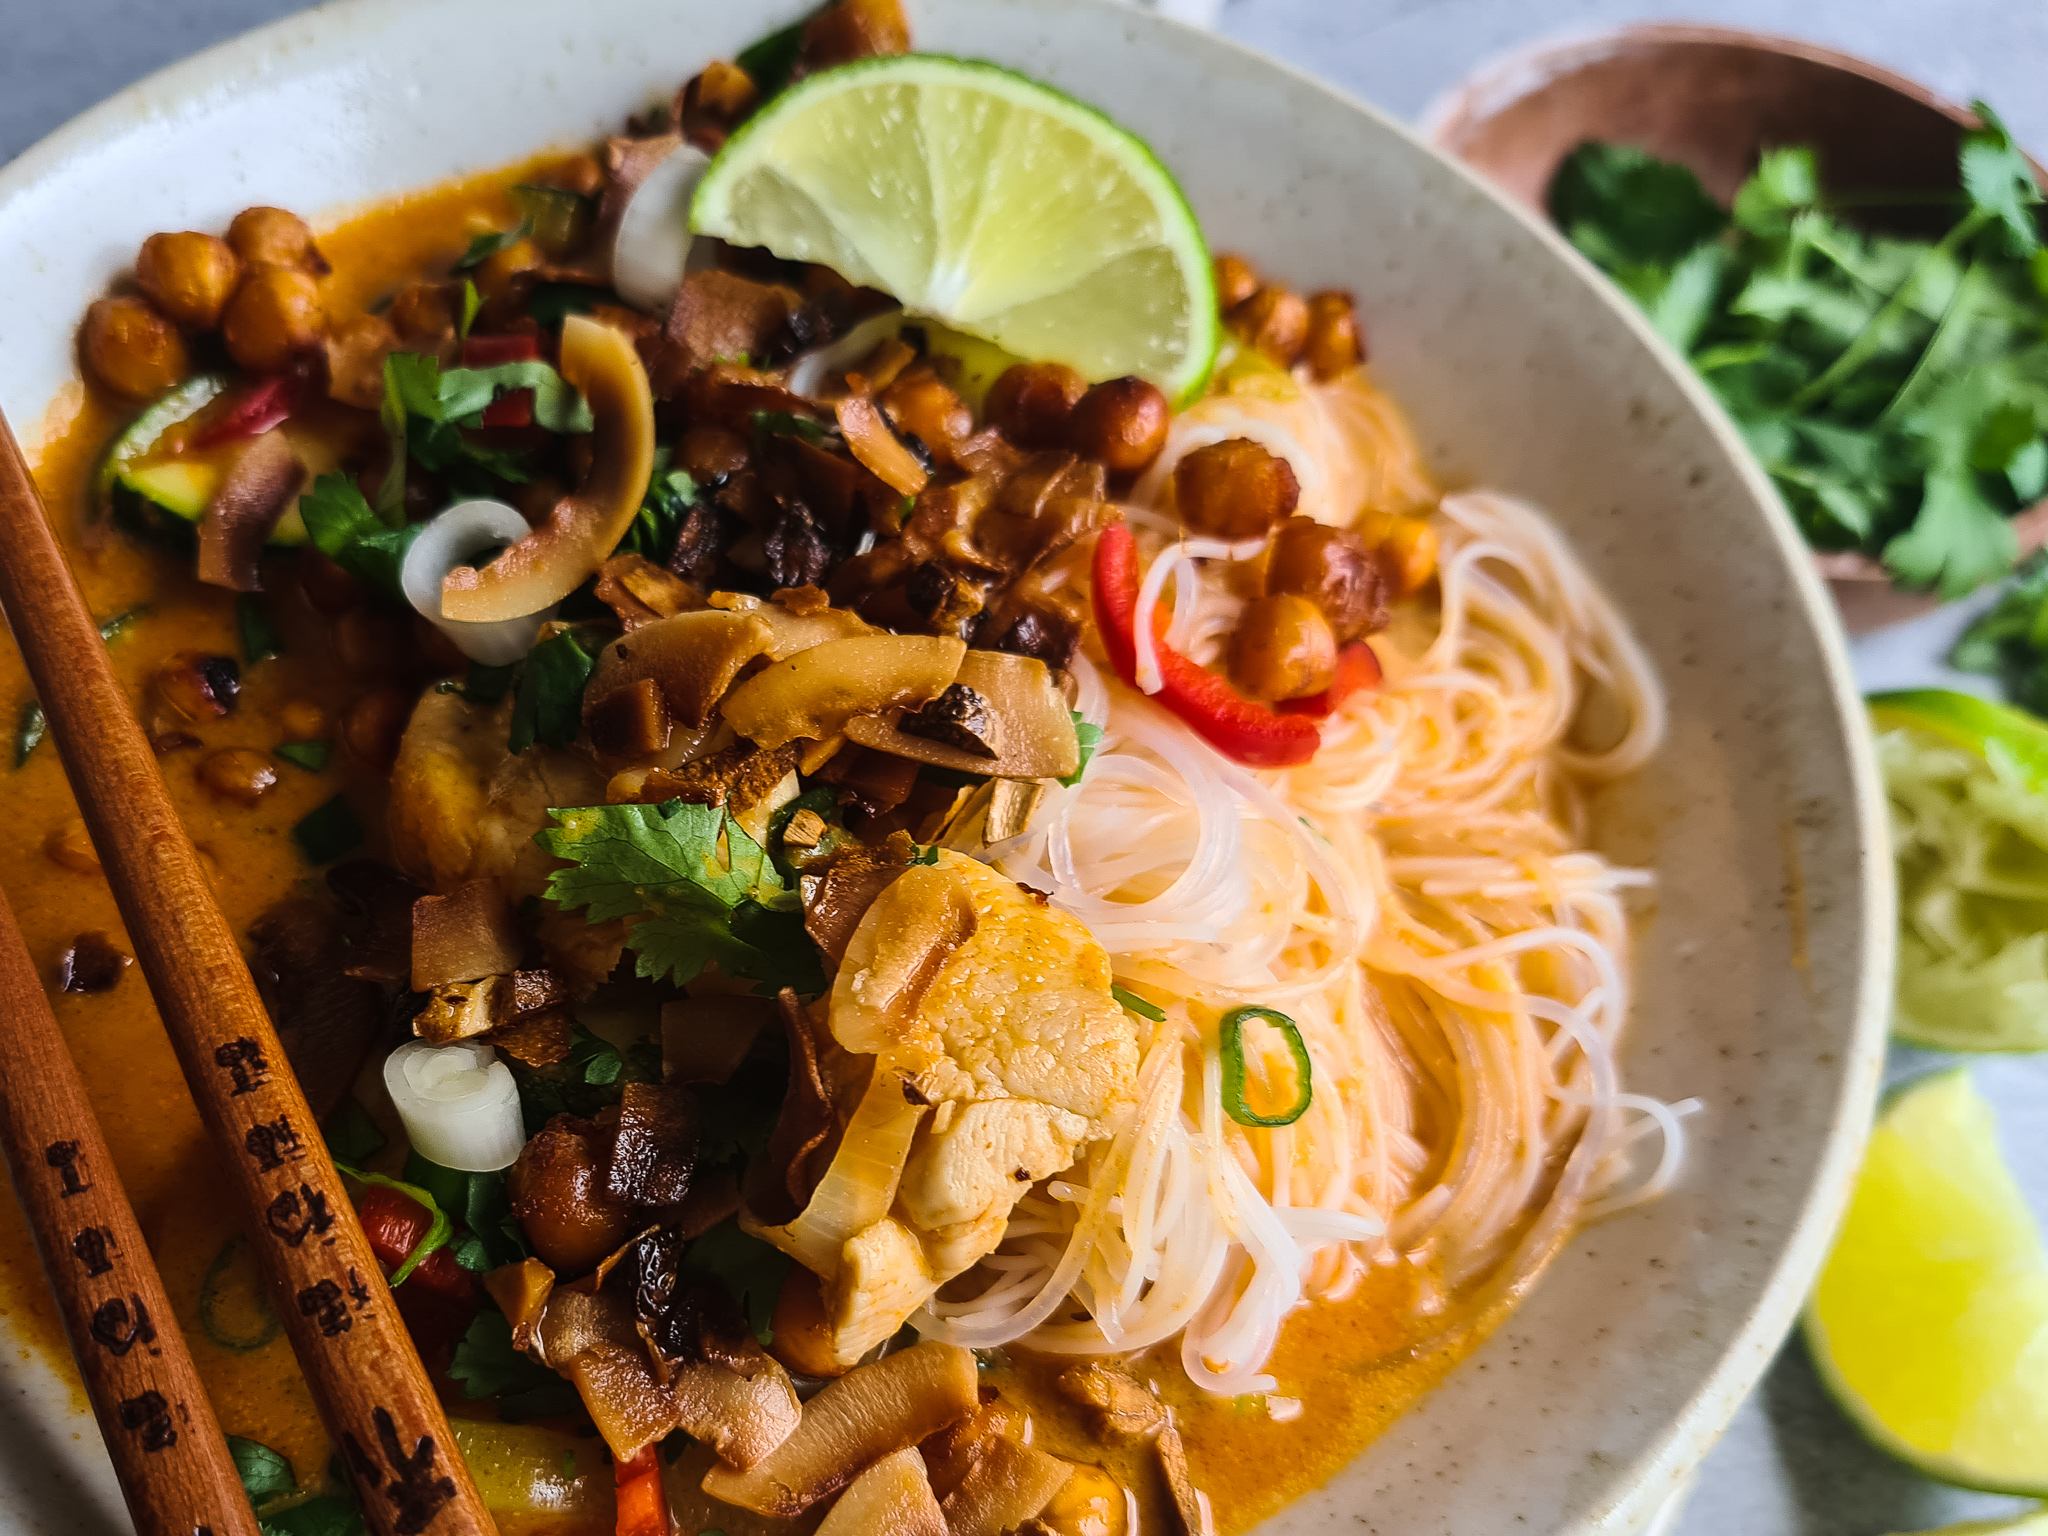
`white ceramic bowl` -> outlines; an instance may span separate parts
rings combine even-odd
[[[1109,110],[1147,138],[1182,179],[1213,240],[1302,286],[1344,285],[1360,296],[1375,367],[1409,409],[1445,477],[1508,488],[1547,506],[1646,643],[1673,696],[1672,738],[1653,766],[1601,806],[1600,842],[1660,877],[1626,1068],[1632,1087],[1705,1100],[1683,1186],[1661,1202],[1579,1236],[1497,1335],[1345,1473],[1271,1522],[1269,1532],[1354,1531],[1417,1536],[1633,1531],[1697,1461],[1774,1352],[1818,1263],[1853,1167],[1877,1082],[1893,920],[1881,806],[1856,699],[1822,592],[1770,490],[1694,381],[1673,368],[1633,312],[1550,233],[1370,109],[1220,40],[1098,0],[911,0],[918,45],[1019,66]],[[74,319],[152,230],[221,227],[239,207],[264,201],[324,213],[597,134],[799,8],[803,0],[744,7],[717,0],[354,0],[277,24],[156,76],[85,115],[0,173],[0,406],[27,428],[73,375]],[[0,1350],[0,1505],[19,1529],[64,1532],[122,1524],[93,1430],[45,1368]]]

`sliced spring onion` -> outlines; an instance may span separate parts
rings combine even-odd
[[[1129,1011],[1152,1022],[1164,1022],[1166,1015],[1163,1009],[1119,985],[1112,984],[1112,994],[1119,1004]]]
[[[1273,1009],[1256,1006],[1243,1006],[1226,1013],[1221,1021],[1219,1047],[1222,1071],[1221,1096],[1225,1112],[1238,1124],[1255,1128],[1272,1128],[1292,1124],[1306,1112],[1313,1098],[1311,1061],[1299,1029],[1290,1017]],[[1293,1056],[1300,1092],[1295,1102],[1280,1114],[1269,1117],[1252,1111],[1245,1098],[1246,1078],[1242,1036],[1245,1021],[1260,1018],[1282,1032]]]
[[[337,1160],[336,1169],[345,1176],[364,1184],[386,1187],[404,1195],[418,1203],[431,1214],[430,1228],[389,1277],[388,1284],[394,1290],[405,1281],[423,1260],[450,1241],[454,1232],[452,1220],[431,1192],[419,1186],[373,1172],[367,1172]]]
[[[316,773],[324,771],[331,761],[333,748],[331,741],[326,739],[312,739],[282,743],[274,749],[275,755],[307,771]]]
[[[14,738],[13,766],[18,769],[25,765],[46,734],[46,718],[38,700],[31,698],[22,706]]]
[[[428,1161],[462,1173],[492,1172],[512,1165],[526,1142],[516,1082],[489,1044],[470,1040],[440,1047],[417,1039],[401,1046],[384,1062],[384,1082],[415,1150]]]
[[[257,1275],[231,1276],[237,1260],[246,1250],[247,1238],[239,1233],[227,1242],[207,1267],[198,1290],[197,1315],[202,1330],[215,1345],[234,1353],[251,1353],[266,1347],[280,1335],[283,1327],[271,1304],[267,1289]],[[232,1333],[218,1314],[229,1297],[223,1294],[232,1281],[240,1281],[235,1300],[243,1301],[261,1321],[255,1334]]]

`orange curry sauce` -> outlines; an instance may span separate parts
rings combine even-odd
[[[275,1321],[232,1212],[218,1199],[213,1157],[142,978],[131,967],[112,991],[86,997],[57,990],[59,960],[80,933],[102,929],[128,948],[106,881],[91,864],[71,793],[49,741],[11,768],[12,728],[31,693],[12,645],[0,657],[0,711],[11,736],[1,765],[12,813],[0,827],[0,877],[37,962],[224,1428],[282,1452],[307,1488],[323,1487],[330,1453],[306,1387]],[[1170,1362],[1148,1372],[1177,1413],[1196,1480],[1210,1495],[1222,1530],[1241,1531],[1327,1479],[1443,1375],[1484,1330],[1475,1322],[1416,1349],[1409,1270],[1380,1269],[1347,1301],[1303,1307],[1287,1324],[1272,1366],[1281,1395],[1302,1402],[1300,1417],[1276,1424],[1256,1399],[1214,1399],[1194,1391]],[[367,854],[383,852],[384,775],[338,751],[323,773],[277,761],[278,784],[252,807],[219,799],[197,781],[198,763],[220,747],[271,750],[289,738],[279,714],[288,703],[319,709],[333,737],[347,708],[381,682],[335,663],[333,626],[306,601],[286,560],[267,564],[268,610],[285,643],[284,655],[244,668],[238,709],[216,724],[187,728],[204,743],[161,759],[172,796],[211,870],[220,901],[237,932],[313,875],[289,836],[294,823],[337,793],[347,793],[369,835]],[[111,645],[114,666],[141,711],[151,672],[178,650],[239,656],[234,594],[197,582],[188,556],[115,530],[88,544],[80,535],[98,457],[134,410],[74,384],[51,410],[31,451],[37,477],[96,617],[146,609]],[[441,276],[478,230],[507,227],[516,218],[505,190],[556,162],[553,156],[388,202],[323,232],[318,243],[335,268],[323,286],[330,314],[361,313],[412,279]],[[474,1459],[545,1458],[555,1514],[500,1508],[501,1525],[520,1532],[609,1530],[611,1481],[600,1442],[532,1431],[469,1431],[457,1426]],[[11,1345],[73,1382],[73,1414],[88,1413],[18,1205],[0,1201],[0,1309]],[[1146,1485],[1145,1469],[1120,1467],[1043,1386],[1046,1374],[1022,1362],[994,1375],[1034,1413],[1039,1445]],[[699,1513],[726,1531],[807,1529],[814,1521],[766,1522],[676,1496],[676,1520],[686,1536]],[[450,1413],[472,1420],[491,1411],[454,1395]],[[501,1480],[478,1468],[488,1498]]]

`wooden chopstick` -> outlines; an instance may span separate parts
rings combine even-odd
[[[0,1074],[0,1142],[138,1536],[259,1536],[259,1528],[78,1075],[4,892],[0,894],[0,1045],[8,1065]]]
[[[89,832],[198,1109],[213,1139],[279,1315],[330,1435],[350,1470],[369,1528],[380,1536],[442,1536],[494,1530],[237,945],[169,798],[156,761],[114,673],[14,437],[0,416],[0,596]]]

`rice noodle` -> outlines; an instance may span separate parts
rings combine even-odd
[[[1228,762],[1143,695],[1079,660],[1077,711],[1107,734],[1076,785],[1047,787],[1025,832],[987,853],[995,865],[1081,919],[1110,953],[1119,979],[1164,1007],[1143,1045],[1136,1108],[1117,1134],[1020,1202],[999,1250],[914,1320],[930,1335],[982,1348],[1019,1339],[1051,1353],[1129,1352],[1175,1339],[1189,1379],[1216,1393],[1272,1392],[1265,1368],[1286,1315],[1306,1299],[1340,1299],[1376,1264],[1415,1264],[1430,1308],[1481,1285],[1511,1291],[1525,1284],[1574,1222],[1657,1196],[1677,1174],[1689,1101],[1673,1106],[1622,1089],[1614,1055],[1631,1001],[1625,896],[1651,880],[1585,848],[1585,786],[1639,768],[1661,741],[1666,711],[1656,677],[1616,613],[1540,514],[1510,498],[1470,492],[1439,503],[1441,610],[1412,643],[1376,639],[1387,681],[1328,721],[1316,759],[1286,772],[1255,773]],[[1259,439],[1308,459],[1302,483],[1363,513],[1416,511],[1428,488],[1400,415],[1361,373],[1288,399],[1213,397],[1181,416],[1136,499],[1157,506],[1177,456],[1256,420]],[[1241,1003],[1276,1008],[1294,1018],[1312,1063],[1313,1098],[1301,1118],[1284,1128],[1245,1128],[1223,1113],[1218,1020]],[[1175,583],[1170,641],[1198,646],[1234,625],[1238,601],[1206,561],[1244,556],[1233,547],[1172,541],[1172,519],[1138,507],[1131,523],[1157,549],[1139,598],[1141,615]],[[1251,1091],[1291,1083],[1291,1059],[1276,1030],[1243,1042]],[[1653,1133],[1661,1146],[1647,1173],[1637,1172],[1638,1147]]]

